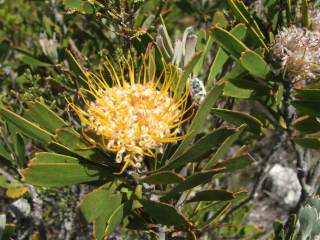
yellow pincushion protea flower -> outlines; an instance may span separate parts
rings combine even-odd
[[[92,131],[102,140],[98,142],[90,138],[89,141],[102,147],[104,150],[116,153],[116,163],[124,163],[120,172],[115,174],[122,174],[129,165],[138,168],[141,166],[144,156],[154,157],[156,148],[162,147],[164,143],[176,142],[184,138],[186,135],[179,135],[181,131],[181,125],[188,120],[192,115],[184,119],[184,115],[190,110],[191,106],[187,107],[187,101],[189,94],[189,87],[187,86],[184,93],[178,94],[178,88],[180,77],[179,70],[174,66],[170,64],[164,64],[164,70],[160,76],[156,77],[154,57],[144,56],[139,72],[135,74],[134,63],[130,55],[124,64],[120,64],[118,73],[115,68],[108,59],[104,65],[108,71],[113,83],[109,85],[103,77],[99,77],[92,73],[86,72],[88,89],[80,89],[80,94],[85,104],[85,110],[73,103],[69,103],[69,106],[76,112],[80,119],[87,129]]]

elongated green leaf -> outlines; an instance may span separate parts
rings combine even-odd
[[[297,92],[297,97],[301,98],[303,100],[313,102],[320,102],[320,89],[295,89],[296,94]]]
[[[201,69],[203,69],[204,60],[207,55],[209,52],[212,46],[213,42],[213,40],[211,36],[210,35],[205,46],[202,50],[201,48],[202,53],[201,56],[193,70],[193,74],[194,76],[198,76],[199,72],[200,74]]]
[[[320,210],[320,200],[319,196],[317,196],[307,199],[305,204],[310,206],[316,208],[316,209],[319,214]]]
[[[282,240],[286,239],[284,237],[284,228],[283,224],[279,221],[275,221],[274,223],[273,221],[273,227],[275,236],[275,240]]]
[[[242,78],[242,76],[237,77],[229,79],[225,77],[224,78],[226,81],[225,86],[223,91],[223,95],[243,99],[254,99],[257,97],[264,96],[268,96],[271,90],[271,89],[261,84],[253,79],[249,79],[246,77]]]
[[[222,190],[218,190],[214,189],[216,190],[206,190],[199,192],[196,193],[194,197],[193,197],[187,202],[191,202],[208,201],[228,201],[234,199],[234,194],[231,192]]]
[[[294,141],[298,144],[306,148],[313,149],[320,149],[320,138],[304,137],[306,138],[295,138]]]
[[[120,206],[122,197],[120,193],[116,193],[116,194],[111,190],[110,189],[110,184],[108,183],[101,187],[87,194],[80,204],[80,209],[81,213],[85,220],[89,223],[93,221],[99,217],[103,214],[103,215],[107,222],[107,218],[111,216],[112,213],[116,208]]]
[[[155,173],[149,175],[149,176],[143,178],[139,181],[146,183],[151,184],[170,184],[179,183],[183,181],[184,179],[182,176],[172,171],[163,171]]]
[[[16,133],[16,138],[13,145],[15,152],[15,153],[17,157],[17,164],[19,168],[23,168],[25,163],[26,157],[25,148],[25,144],[24,140],[20,134],[18,133]]]
[[[35,101],[37,102],[32,102],[32,104],[30,108],[24,115],[25,118],[31,122],[37,123],[41,128],[50,132],[55,135],[55,130],[59,128],[66,127],[67,125],[68,124],[55,113],[42,103]]]
[[[260,133],[262,129],[262,123],[256,118],[246,113],[234,111],[223,109],[214,108],[212,111],[213,113],[224,120],[237,126],[239,126],[243,124],[247,124],[248,128],[247,130],[256,134],[260,134]]]
[[[41,154],[36,154],[35,158],[30,161],[28,167],[22,171],[23,179],[26,183],[38,186],[51,187],[58,187],[87,182],[95,181],[100,180],[106,181],[110,181],[115,178],[110,170],[93,165],[73,157],[52,153],[39,153]]]
[[[184,166],[188,163],[198,161],[202,156],[207,154],[210,150],[216,147],[234,132],[233,130],[224,128],[220,128],[205,136],[195,143],[180,156],[174,160],[170,162],[161,169],[165,170],[172,169]]]
[[[217,26],[213,28],[212,33],[213,37],[224,50],[232,55],[235,59],[239,59],[241,57],[241,53],[247,50],[249,50],[245,45],[232,34],[229,32]]]
[[[185,217],[180,213],[172,206],[168,204],[153,201],[141,199],[140,201],[143,206],[143,207],[148,214],[160,224],[171,226],[177,226],[190,225]]]
[[[293,101],[292,104],[297,110],[310,116],[315,117],[320,117],[320,111],[319,104],[318,102],[310,101]]]
[[[131,205],[132,205],[131,201],[121,204],[117,209],[116,209],[113,211],[107,222],[107,227],[105,230],[105,235],[107,236],[111,234],[120,224],[123,218],[128,214],[131,209]]]
[[[293,125],[295,129],[296,129],[301,132],[308,134],[308,133],[310,134],[315,133],[320,131],[320,122],[319,122],[314,118],[306,116],[303,116],[294,121]]]
[[[7,160],[11,162],[12,160],[12,159],[9,152],[6,150],[4,145],[0,143],[0,156],[1,156]]]
[[[236,132],[225,140],[218,149],[212,157],[211,157],[206,166],[205,169],[210,169],[218,160],[222,158],[225,153],[229,150],[232,145],[236,142],[247,127],[247,125],[241,125]]]
[[[291,21],[292,15],[291,17],[292,13],[292,7],[291,0],[286,0],[286,4],[285,2],[286,7],[286,11],[287,25],[289,26],[291,25]]]
[[[228,4],[238,20],[239,21],[245,24],[249,29],[252,34],[260,45],[266,49],[267,49],[267,47],[264,41],[265,38],[257,23],[255,21],[253,17],[252,17],[244,3],[242,1],[234,0],[228,0]]]
[[[204,184],[210,181],[214,175],[221,173],[225,170],[223,168],[221,169],[214,169],[207,171],[200,172],[195,174],[191,176],[181,183],[179,184],[168,192],[168,193],[160,199],[164,200],[168,200],[171,198],[175,197],[181,193],[185,191],[195,187],[199,185]]]
[[[60,154],[48,152],[37,152],[34,158],[30,160],[29,165],[45,164],[50,163],[54,164],[71,163],[79,163],[79,160],[76,158],[69,156],[67,156]]]
[[[204,101],[200,106],[193,120],[189,129],[190,133],[181,143],[176,151],[171,157],[169,161],[172,161],[182,154],[193,140],[195,137],[201,130],[212,107],[221,94],[223,88],[223,84],[218,83],[215,87],[212,88],[206,97]]]
[[[38,67],[48,67],[52,66],[51,64],[41,61],[31,56],[23,54],[18,54],[16,58],[21,61],[31,66]]]
[[[27,136],[44,144],[46,144],[52,140],[53,136],[52,134],[42,129],[33,123],[32,123],[18,115],[4,108],[0,108],[0,114],[2,118],[18,128],[21,132]]]
[[[4,62],[4,61],[8,54],[11,49],[11,45],[9,40],[5,39],[1,41],[0,44],[0,61],[3,62]]]
[[[82,0],[64,0],[63,2],[66,8],[76,9],[80,9],[82,4]]]
[[[241,53],[240,62],[243,67],[249,71],[252,75],[265,79],[272,73],[270,67],[260,55],[250,50],[247,50]]]
[[[124,204],[121,204],[118,208],[114,210],[107,222],[107,226],[105,231],[105,235],[108,235],[112,233],[121,222],[124,216]]]
[[[301,239],[304,240],[310,239],[313,228],[316,223],[318,216],[316,209],[308,206],[301,209],[299,215],[300,228],[301,234]]]
[[[70,68],[74,75],[84,81],[85,80],[87,80],[87,76],[85,72],[76,59],[68,49],[66,49],[66,57],[69,64]]]
[[[302,0],[301,8],[302,16],[302,20],[303,26],[308,28],[310,24],[309,17],[308,4],[309,6],[308,1],[309,0]]]
[[[4,214],[0,214],[0,239],[2,239],[3,234],[4,234],[6,222],[6,215]]]
[[[184,90],[188,79],[189,78],[191,73],[192,73],[193,69],[196,65],[200,59],[202,55],[201,51],[194,54],[194,55],[187,65],[184,69],[181,77],[178,83],[177,92],[177,97],[182,96]]]
[[[216,55],[214,60],[210,68],[210,70],[207,81],[207,89],[211,88],[212,85],[214,80],[219,73],[220,72],[222,71],[224,65],[227,61],[229,58],[228,54],[221,48],[219,48]],[[240,40],[243,40],[246,34],[246,30],[247,30],[246,26],[243,24],[237,24],[230,32],[230,33]]]
[[[85,142],[78,133],[73,130],[69,128],[61,128],[63,129],[58,129],[57,132],[56,139],[69,150],[79,156],[97,163],[101,163],[109,165],[113,165],[114,161],[103,154],[96,148],[93,147]]]
[[[215,165],[214,164],[214,168],[225,168],[226,173],[227,172],[236,171],[244,168],[251,165],[254,161],[254,159],[248,154],[244,154],[246,155],[237,156],[227,160],[219,162]]]

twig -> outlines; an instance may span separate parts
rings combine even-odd
[[[309,179],[308,184],[310,186],[311,192],[312,195],[316,193],[317,189],[315,188],[318,186],[316,186],[318,182],[318,179],[320,175],[320,161],[319,159],[316,163],[316,164],[313,169],[314,169]]]
[[[37,228],[39,232],[40,239],[42,240],[46,240],[46,230],[44,224],[42,220],[43,216],[42,208],[43,202],[35,188],[33,186],[29,185],[29,192],[31,196],[32,200],[33,206],[34,211],[32,212],[32,216],[34,223]]]
[[[295,213],[299,210],[301,206],[310,195],[309,187],[306,182],[307,170],[307,162],[305,158],[305,156],[306,150],[301,147],[298,145],[293,141],[291,141],[291,142],[296,154],[296,161],[297,175],[299,182],[301,186],[301,194],[298,202],[294,209],[290,213]]]
[[[257,177],[255,181],[251,191],[248,197],[237,205],[236,205],[233,207],[226,213],[221,222],[225,221],[231,214],[250,202],[252,200],[253,200],[256,194],[261,187],[262,184],[265,179],[266,175],[266,174],[269,170],[270,169],[266,169],[267,164],[273,155],[282,144],[280,140],[279,143],[275,145],[274,146],[264,160],[264,161],[261,162],[261,168],[257,175]]]

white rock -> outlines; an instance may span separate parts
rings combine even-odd
[[[271,169],[269,173],[269,179],[270,177],[272,183],[272,187],[271,189],[272,193],[276,195],[278,198],[283,200],[283,203],[291,207],[295,206],[296,204],[299,200],[301,193],[301,187],[297,177],[296,172],[292,169],[287,167],[283,167],[283,166],[279,164],[275,164]]]

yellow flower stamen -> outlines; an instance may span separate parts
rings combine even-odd
[[[165,143],[176,142],[183,139],[185,135],[178,135],[182,124],[189,120],[191,116],[184,118],[190,107],[186,107],[190,89],[186,86],[186,92],[182,95],[180,99],[176,99],[176,92],[180,77],[179,70],[171,65],[164,64],[164,71],[156,78],[155,62],[152,57],[143,57],[142,66],[139,70],[137,80],[135,74],[134,63],[131,56],[125,60],[125,64],[119,64],[119,74],[108,58],[104,66],[110,75],[113,85],[111,86],[102,78],[92,73],[88,72],[86,74],[89,80],[87,81],[88,89],[80,89],[80,97],[85,104],[86,109],[82,109],[72,102],[68,104],[77,114],[81,122],[88,128],[101,138],[101,143],[85,134],[84,136],[91,144],[98,145],[107,151],[116,152],[116,157],[115,162],[124,164],[121,170],[118,174],[122,174],[126,169],[130,165],[134,167],[140,167],[144,156],[153,157],[155,156],[154,150]],[[104,76],[101,72],[99,76]],[[91,98],[86,97],[89,94]]]

